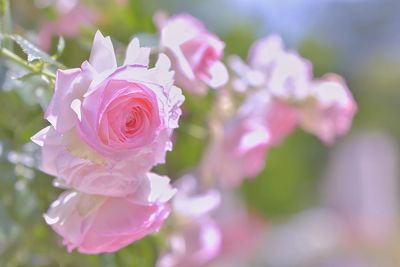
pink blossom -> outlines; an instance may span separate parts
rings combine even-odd
[[[191,175],[185,175],[176,181],[174,185],[179,191],[173,199],[173,203],[174,211],[184,216],[195,219],[196,218],[207,216],[214,210],[219,206],[221,199],[220,193],[215,189],[201,190],[195,176]]]
[[[171,136],[173,129],[177,127],[178,120],[181,112],[179,107],[184,99],[179,88],[174,87],[168,58],[161,54],[154,68],[147,68],[150,49],[140,47],[137,39],[132,40],[127,49],[124,65],[117,67],[114,51],[109,37],[105,38],[97,31],[89,62],[83,62],[81,69],[59,70],[57,74],[55,93],[44,117],[52,124],[31,138],[42,147],[42,170],[58,177],[59,184],[93,194],[106,194],[116,196],[124,196],[133,190],[141,177],[155,165],[164,162],[166,151],[171,149]]]
[[[228,74],[225,66],[220,60],[223,55],[224,43],[215,35],[209,32],[202,23],[197,19],[188,14],[181,14],[165,19],[160,12],[155,18],[159,26],[161,47],[165,49],[167,55],[171,58],[176,75],[177,84],[182,87],[193,93],[200,94],[205,94],[208,86],[215,88],[222,86],[228,81]]]
[[[220,230],[217,224],[212,220],[207,218],[192,224],[182,226],[178,233],[173,234],[169,237],[170,241],[171,252],[163,255],[158,261],[156,267],[190,267],[203,266],[208,262],[218,255],[220,248]]]
[[[170,248],[168,252],[164,253],[158,261],[157,266],[160,267],[186,267],[203,266],[217,256],[220,252],[221,240],[221,231],[216,222],[212,219],[211,214],[219,205],[220,201],[220,196],[219,192],[213,189],[205,190],[201,190],[194,176],[190,175],[186,175],[178,180],[175,185],[178,189],[178,193],[174,199],[173,204],[176,220],[175,224],[177,231],[173,232],[169,237]]]
[[[232,186],[238,186],[246,178],[251,178],[259,175],[265,166],[267,152],[270,147],[280,144],[284,138],[294,130],[298,122],[298,114],[297,110],[284,102],[277,99],[273,98],[265,92],[259,92],[250,95],[241,107],[236,115],[225,123],[224,130],[220,137],[211,144],[207,156],[207,162],[208,166],[212,171],[213,175],[225,185]]]
[[[274,64],[275,64],[276,58],[285,53],[284,46],[283,42],[280,36],[274,34],[261,39],[260,39],[253,43],[249,50],[248,62],[251,67],[255,69],[262,69],[267,72],[268,72],[272,69]]]
[[[231,61],[232,67],[240,77],[242,87],[248,87],[259,88],[267,91],[273,96],[281,99],[285,101],[301,101],[308,96],[312,78],[312,65],[307,59],[303,58],[294,51],[286,50],[280,37],[276,35],[270,35],[255,42],[249,50],[248,64],[242,62],[239,58],[235,57]],[[244,91],[242,88],[240,91]]]
[[[268,83],[268,87],[272,95],[276,97],[290,101],[300,101],[307,97],[309,93],[310,86],[312,79],[312,66],[310,62],[293,52],[288,52],[279,55],[276,59],[274,67],[271,71]]]
[[[66,191],[53,203],[48,211],[44,216],[46,221],[57,233],[63,237],[63,243],[71,252],[75,247],[80,253],[95,254],[106,252],[113,252],[141,238],[158,230],[169,215],[169,208],[165,202],[176,192],[168,185],[169,181],[167,178],[158,176],[154,174],[150,174],[151,180],[159,180],[152,183],[158,188],[151,190],[146,200],[135,195],[123,198],[84,194],[76,191]],[[161,181],[167,179],[167,181]]]
[[[213,142],[207,152],[207,166],[211,171],[214,177],[218,178],[224,185],[235,186],[239,185],[244,178],[256,176],[264,168],[267,149],[269,145],[270,137],[268,130],[258,118],[239,118],[229,122],[225,127],[223,135]]]
[[[92,11],[81,5],[80,5],[78,1],[67,1],[63,0],[61,1],[56,1],[54,4],[58,13],[58,18],[53,21],[45,21],[42,25],[39,31],[38,38],[38,43],[39,47],[46,51],[50,50],[52,38],[55,36],[73,37],[77,36],[80,32],[81,28],[86,26],[91,25],[97,20],[97,15]]]
[[[308,92],[312,78],[312,65],[307,59],[303,58],[293,51],[286,51],[284,48],[283,43],[280,37],[276,35],[272,35],[255,42],[250,49],[249,56],[249,63],[251,68],[263,74],[265,82],[263,86],[269,91],[271,95],[287,100],[301,100],[308,95]]]
[[[270,95],[267,91],[264,90],[259,92],[254,92],[248,96],[240,108],[237,116],[244,120],[256,120],[266,128],[268,133],[268,145],[277,145],[281,143],[286,136],[292,132],[297,126],[299,117],[297,108],[291,105],[285,101]]]
[[[218,266],[248,266],[249,262],[260,255],[262,246],[262,242],[266,234],[266,225],[264,219],[259,215],[236,210],[234,214],[228,215],[224,218],[218,219],[218,224],[221,230],[222,241],[220,254],[216,261]]]
[[[305,130],[314,134],[325,143],[332,144],[337,136],[344,135],[350,129],[353,117],[357,110],[357,106],[350,91],[344,81],[339,75],[329,74],[319,80],[314,81],[311,88],[310,99],[304,103],[304,105],[301,109],[301,125]]]
[[[344,80],[338,76],[330,74],[319,80],[313,80],[311,63],[293,51],[285,50],[281,38],[275,34],[254,42],[249,53],[248,65],[237,57],[231,58],[231,66],[239,77],[233,84],[237,90],[248,93],[248,104],[244,104],[247,110],[248,116],[264,116],[267,122],[271,144],[277,144],[298,125],[319,137],[324,143],[332,144],[337,136],[343,135],[350,129],[353,116],[358,109],[350,91],[345,84]],[[249,89],[255,89],[261,92],[254,92]],[[270,99],[265,101],[262,99]]]

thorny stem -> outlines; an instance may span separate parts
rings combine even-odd
[[[27,61],[5,48],[0,48],[0,55],[1,55],[26,69],[35,73],[44,75],[45,76],[49,79],[54,81],[56,79],[56,75],[50,71],[33,65],[31,64]]]

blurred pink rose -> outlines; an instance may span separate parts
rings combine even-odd
[[[330,144],[334,142],[336,137],[346,134],[350,128],[354,114],[357,110],[357,105],[345,82],[340,76],[333,74],[329,74],[319,80],[314,81],[311,88],[310,99],[304,103],[301,109],[301,125],[305,130],[314,134],[325,143]]]
[[[46,51],[50,50],[52,38],[55,36],[72,37],[79,35],[81,28],[85,26],[92,25],[97,20],[97,16],[95,12],[87,8],[82,5],[77,1],[72,0],[72,1],[61,0],[52,3],[55,7],[58,14],[57,20],[47,20],[42,24],[38,34],[38,43],[39,47]]]
[[[64,239],[63,243],[71,252],[75,247],[80,253],[94,254],[106,252],[113,252],[141,238],[158,230],[169,215],[169,208],[165,202],[169,200],[175,192],[168,184],[170,179],[152,174],[148,174],[152,180],[152,186],[157,187],[148,191],[147,200],[140,195],[138,198],[136,195],[124,198],[120,198],[97,195],[90,195],[73,191],[66,191],[53,203],[48,211],[44,216],[47,223]]]
[[[159,27],[161,47],[165,49],[167,55],[171,58],[176,75],[177,84],[190,92],[198,94],[205,94],[208,86],[215,88],[222,86],[228,81],[228,74],[225,66],[221,61],[225,44],[215,35],[209,32],[199,20],[188,14],[181,14],[165,19],[161,13],[157,13],[155,19]]]
[[[195,222],[189,225],[185,225],[181,227],[178,233],[172,234],[169,238],[171,252],[163,255],[158,261],[156,267],[198,267],[203,266],[217,256],[220,250],[220,229],[216,223],[211,219],[205,218],[198,222]]]
[[[314,134],[325,143],[332,144],[337,136],[344,135],[350,129],[353,117],[357,109],[357,106],[350,91],[341,77],[333,74],[329,74],[318,80],[313,80],[312,65],[308,60],[303,58],[293,51],[285,50],[281,38],[275,34],[254,42],[249,53],[248,65],[238,57],[231,57],[230,64],[238,77],[233,84],[236,90],[248,93],[247,113],[264,113],[263,117],[267,118],[271,144],[277,144],[299,125],[305,130]],[[268,99],[267,103],[262,99]],[[254,104],[261,101],[261,104]]]
[[[204,190],[201,189],[195,177],[191,175],[186,175],[173,184],[177,187],[178,191],[173,200],[174,215],[176,231],[169,236],[170,249],[160,257],[157,263],[157,267],[188,267],[203,266],[214,258],[219,254],[221,243],[221,230],[215,221],[211,218],[211,214],[220,204],[220,193],[214,189]]]
[[[248,266],[254,259],[259,258],[262,253],[263,243],[264,239],[266,239],[266,221],[259,215],[236,210],[236,212],[230,216],[228,215],[224,218],[219,218],[218,224],[221,230],[222,241],[220,254],[216,261],[217,262],[216,266]]]
[[[239,186],[243,178],[256,176],[264,167],[267,150],[270,138],[268,130],[258,118],[240,118],[230,121],[225,127],[223,136],[221,136],[211,144],[207,156],[207,166],[211,171],[214,177],[221,181],[222,184],[230,186]]]
[[[255,42],[250,49],[249,56],[249,61],[250,67],[264,74],[265,84],[271,95],[287,100],[302,100],[308,95],[310,86],[312,79],[312,64],[306,59],[301,57],[294,51],[285,51],[281,38],[277,35],[272,35]]]
[[[285,53],[284,46],[283,42],[280,36],[275,34],[273,34],[258,40],[253,43],[249,50],[248,57],[248,62],[251,67],[255,69],[261,69],[268,72],[272,69],[277,57],[284,53]]]
[[[42,146],[42,170],[58,177],[60,184],[91,194],[104,194],[116,196],[125,196],[136,187],[139,178],[155,165],[164,162],[166,151],[171,149],[171,136],[173,129],[177,127],[178,120],[181,112],[179,107],[184,99],[179,88],[173,86],[172,74],[169,70],[170,65],[167,57],[161,54],[154,68],[147,68],[150,49],[140,47],[137,39],[132,40],[127,49],[124,65],[117,67],[113,48],[109,37],[105,38],[97,31],[89,62],[83,62],[81,69],[59,70],[57,74],[55,93],[46,112],[45,117],[52,125],[42,130],[31,139]]]
[[[273,145],[277,145],[281,143],[286,136],[292,132],[297,127],[299,116],[297,108],[282,100],[270,95],[267,91],[263,90],[258,92],[254,92],[248,95],[244,102],[239,109],[238,116],[243,120],[256,120],[266,128],[268,133],[268,144]]]
[[[207,168],[211,169],[213,176],[221,181],[223,185],[236,186],[240,185],[243,179],[248,178],[252,178],[260,174],[265,166],[267,152],[270,147],[280,144],[284,138],[294,130],[298,122],[298,111],[294,108],[282,101],[273,98],[263,91],[248,96],[236,115],[225,123],[223,133],[210,146],[206,160]]]
[[[300,56],[297,52],[285,50],[282,40],[278,35],[270,35],[255,42],[251,47],[249,51],[248,64],[244,63],[237,57],[232,58],[231,62],[231,66],[240,77],[241,81],[240,86],[246,87],[260,88],[267,91],[273,96],[286,101],[300,101],[308,96],[312,78],[312,64],[306,59]]]

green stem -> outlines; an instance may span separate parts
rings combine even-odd
[[[45,69],[38,68],[38,67],[31,64],[22,58],[5,48],[0,48],[0,55],[2,55],[15,63],[28,70],[38,74],[41,74],[54,81],[56,79],[56,75],[50,71]]]
[[[0,0],[0,32],[3,34],[8,34],[12,32],[12,24],[9,0]],[[3,39],[0,42],[2,47],[5,47],[12,51],[13,49],[13,44],[11,40]]]

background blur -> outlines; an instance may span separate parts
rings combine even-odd
[[[268,225],[266,236],[260,254],[251,266],[288,267],[400,267],[399,175],[400,99],[400,0],[204,0],[200,1],[170,0],[114,0],[81,0],[93,13],[94,22],[85,24],[78,37],[66,37],[66,49],[59,60],[69,67],[78,67],[88,56],[93,34],[98,27],[105,35],[111,35],[116,48],[121,50],[133,34],[140,35],[145,44],[153,45],[155,28],[152,22],[154,12],[161,9],[173,14],[185,11],[199,18],[226,43],[225,54],[237,54],[244,58],[252,42],[270,33],[278,33],[285,41],[287,46],[298,50],[300,54],[313,62],[316,78],[327,72],[335,72],[345,77],[359,106],[351,132],[331,147],[326,147],[314,137],[299,130],[284,141],[282,145],[270,150],[265,171],[256,180],[247,180],[237,193],[243,197],[248,208],[264,217]],[[0,266],[8,267],[17,266],[153,266],[158,252],[157,237],[148,237],[112,255],[88,256],[74,252],[69,255],[61,245],[59,237],[45,224],[42,215],[60,191],[52,186],[50,177],[35,169],[38,163],[38,148],[28,139],[46,124],[42,117],[43,110],[52,92],[39,82],[24,83],[10,80],[13,68],[0,60]],[[186,107],[189,112],[177,132],[177,142],[174,151],[168,154],[167,165],[158,168],[175,179],[197,164],[207,139],[192,134],[184,122],[205,126],[204,110],[210,105],[211,98],[198,99],[187,95]],[[46,21],[55,21],[59,15],[51,7],[43,5],[45,1],[11,0],[11,6],[15,31],[34,42]],[[53,52],[57,38],[53,38]]]

